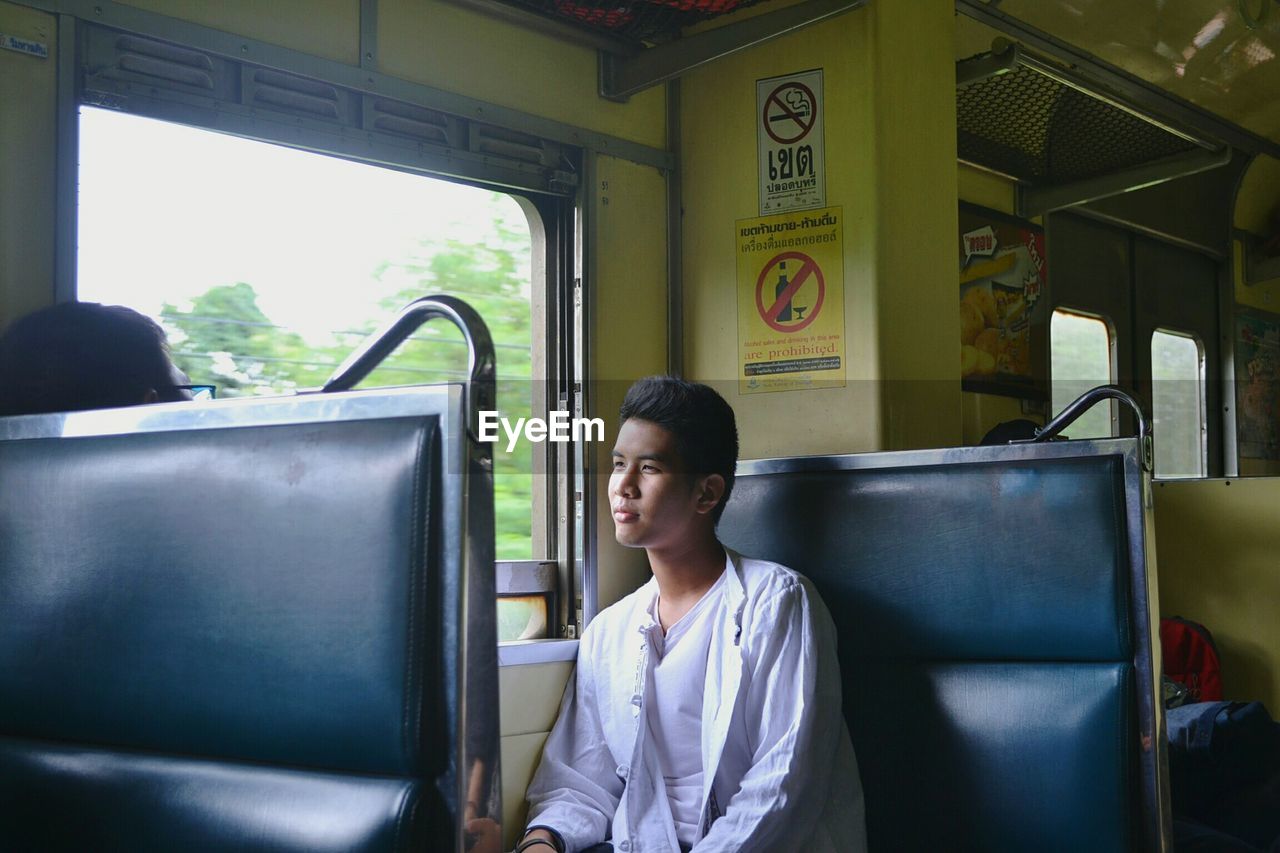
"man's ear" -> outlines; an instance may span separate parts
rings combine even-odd
[[[712,473],[699,478],[696,485],[697,505],[697,511],[701,514],[709,513],[720,503],[725,491],[725,481],[722,475]]]

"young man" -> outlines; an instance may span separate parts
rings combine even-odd
[[[862,793],[852,748],[841,712],[841,685],[831,618],[810,584],[791,569],[728,552],[716,539],[715,526],[732,491],[738,443],[732,408],[709,387],[665,376],[637,381],[623,403],[608,493],[619,544],[646,549],[654,579],[598,616],[583,634],[576,671],[528,794],[531,824],[517,851],[577,853],[609,839],[618,853],[742,851],[865,851]]]

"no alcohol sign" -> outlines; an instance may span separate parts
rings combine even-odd
[[[843,229],[842,208],[834,207],[737,221],[738,321],[739,391],[749,393],[843,386],[846,378],[845,347]]]
[[[761,318],[773,330],[787,333],[798,332],[808,327],[818,317],[825,299],[825,278],[818,264],[812,257],[800,252],[783,252],[764,264],[756,285],[756,306]]]
[[[823,72],[819,69],[791,75],[757,81],[757,120],[760,215],[766,215],[791,210],[818,207],[825,205],[825,174],[822,100]]]

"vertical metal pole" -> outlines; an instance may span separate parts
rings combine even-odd
[[[378,44],[378,0],[360,0],[359,15],[359,64],[362,69],[376,70],[377,66]]]
[[[598,153],[587,149],[583,155],[583,182],[580,206],[579,261],[581,308],[580,380],[583,411],[588,418],[600,417],[593,392],[597,324],[596,319],[597,262],[595,249],[598,243],[598,220],[597,211],[600,195],[598,164]],[[599,551],[596,524],[597,508],[595,450],[592,442],[582,442],[579,459],[582,473],[582,492],[581,515],[583,551],[582,570],[577,589],[581,596],[582,630],[593,620],[599,609],[599,598],[597,577]]]
[[[1244,275],[1244,269],[1237,269],[1235,246],[1237,234],[1233,227],[1228,232],[1226,263],[1222,265],[1219,284],[1219,361],[1215,373],[1221,382],[1220,407],[1222,438],[1222,477],[1239,477],[1239,442],[1235,364],[1236,342],[1236,322],[1235,281]],[[1242,183],[1257,156],[1246,156],[1236,175],[1229,211],[1236,209]],[[1248,245],[1242,242],[1239,264],[1243,266],[1245,259],[1243,253],[1248,251]]]
[[[1209,476],[1215,476],[1216,462],[1221,461],[1220,475],[1226,477],[1239,477],[1237,402],[1235,372],[1236,323],[1235,276],[1243,273],[1236,269],[1234,245],[1235,237],[1229,238],[1227,262],[1221,266],[1219,274],[1219,305],[1218,318],[1219,348],[1219,364],[1206,369],[1206,381],[1218,381],[1220,386],[1219,403],[1219,422],[1222,433],[1220,460],[1209,460]]]
[[[547,324],[542,337],[547,364],[541,375],[548,389],[544,395],[546,407],[568,410],[573,418],[583,417],[578,350],[580,343],[578,312],[576,206],[558,198],[551,207],[541,206],[541,235],[545,248],[544,301]],[[584,442],[560,443],[549,459],[551,469],[546,474],[554,479],[554,498],[547,515],[546,536],[552,546],[548,553],[557,565],[558,576],[557,593],[554,599],[552,637],[576,637],[575,595],[579,590],[582,530],[578,509],[581,473],[579,460]]]
[[[77,21],[73,15],[59,14],[58,19],[57,43],[56,118],[56,161],[54,259],[53,297],[55,302],[75,301],[76,296],[76,277],[78,246],[78,167],[79,153],[78,76]]]
[[[1159,652],[1159,593],[1153,499],[1152,470],[1147,467],[1145,441],[1140,433],[1134,450],[1126,452],[1123,463],[1129,548],[1130,603],[1139,727],[1139,762],[1141,769],[1141,796],[1145,802],[1144,849],[1168,853],[1172,845],[1171,796],[1169,786],[1167,732],[1164,713]],[[1150,730],[1140,725],[1143,719],[1152,721]]]
[[[684,376],[684,345],[682,250],[682,214],[680,94],[680,80],[675,78],[666,84],[666,147],[673,155],[673,165],[666,175],[668,305],[667,310],[667,372],[674,376]]]
[[[1137,400],[1139,410],[1153,413],[1153,404],[1151,355],[1149,338],[1145,344],[1145,349],[1139,345],[1140,335],[1140,321],[1138,316],[1139,294],[1136,239],[1132,231],[1124,230],[1123,238],[1128,248],[1128,320],[1126,333],[1129,343],[1129,358],[1121,364],[1121,370],[1128,372],[1120,374],[1119,384],[1130,389]],[[1114,429],[1112,436],[1125,435],[1137,426],[1130,427],[1133,413],[1128,407],[1121,406],[1117,408],[1113,402],[1112,409]],[[1153,434],[1152,443],[1159,438]],[[1140,370],[1140,361],[1145,370]]]

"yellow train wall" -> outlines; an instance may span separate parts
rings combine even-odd
[[[683,193],[684,367],[690,377],[720,385],[739,414],[743,458],[800,455],[959,444],[960,394],[956,346],[956,207],[949,191],[939,197],[938,188],[956,186],[954,75],[951,56],[953,7],[943,0],[908,3],[877,3],[711,64],[681,80],[681,149]],[[827,205],[843,207],[847,387],[737,395],[736,220],[758,216],[755,80],[817,68],[824,72]]]
[[[54,253],[56,161],[56,19],[53,15],[0,1],[0,32],[48,45],[51,54],[46,60],[0,49],[0,131],[0,326],[7,325],[9,320],[54,301]]]
[[[1280,503],[1280,481],[1272,477],[1157,482],[1154,495],[1160,610],[1162,616],[1180,616],[1200,622],[1211,630],[1221,655],[1225,699],[1263,701],[1274,715],[1280,710],[1280,620],[1276,619],[1280,600],[1280,536],[1276,522],[1276,508]]]

